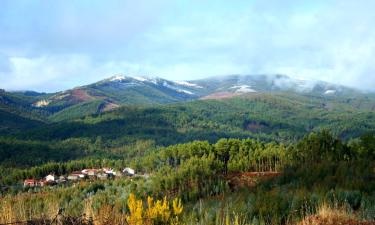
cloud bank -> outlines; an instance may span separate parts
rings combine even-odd
[[[58,1],[19,1],[5,0],[0,2],[0,88],[11,90],[31,89],[41,91],[55,91],[89,83],[120,73],[132,75],[160,76],[168,79],[181,80],[199,79],[209,76],[231,74],[281,74],[308,79],[321,80],[368,90],[375,90],[375,65],[372,61],[375,57],[375,14],[371,11],[375,6],[375,1],[356,0],[278,1],[195,1],[114,1]]]

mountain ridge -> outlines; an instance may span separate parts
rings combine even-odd
[[[316,94],[335,94],[346,91],[361,93],[359,90],[339,85],[332,84],[327,82],[310,80],[295,79],[285,75],[232,75],[206,78],[197,80],[174,81],[156,77],[115,75],[94,83],[55,93],[59,99],[64,98],[67,93],[72,91],[92,89],[96,89],[96,91],[111,92],[107,87],[117,88],[119,92],[136,87],[150,87],[155,88],[174,97],[179,96],[175,99],[180,102],[182,95],[184,99],[194,99],[218,92],[224,91],[238,93],[261,92],[284,91],[293,91],[303,93],[308,93],[313,92]],[[87,95],[87,93],[83,93],[75,95],[78,99],[83,101],[90,100],[90,96],[97,98],[101,96],[100,92],[92,95]],[[157,103],[160,101],[153,100]],[[118,99],[116,101],[122,101]]]
[[[14,99],[19,99],[20,106],[13,104],[8,104],[3,102],[3,106],[11,108],[15,106],[30,111],[34,111],[42,115],[46,120],[57,121],[77,118],[93,114],[101,113],[113,110],[122,106],[131,105],[150,106],[192,101],[200,99],[222,99],[258,93],[295,93],[301,95],[309,95],[327,98],[334,98],[343,97],[347,99],[373,97],[373,95],[363,93],[354,89],[321,81],[295,79],[285,75],[231,75],[205,78],[205,79],[182,81],[173,81],[157,77],[135,76],[127,76],[118,74],[97,82],[54,93],[41,93],[29,91],[17,92],[0,92],[0,97],[10,96]]]

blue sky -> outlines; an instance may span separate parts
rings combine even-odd
[[[116,74],[154,76],[175,80],[189,80],[218,75],[233,74],[265,74],[282,73],[293,77],[322,80],[360,88],[366,90],[375,90],[375,12],[375,0],[323,0],[307,1],[275,0],[213,1],[139,0],[104,1],[86,0],[75,1],[71,0],[1,0],[0,5],[0,87],[9,90],[18,90],[57,91],[97,81]]]

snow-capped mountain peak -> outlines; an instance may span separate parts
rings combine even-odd
[[[109,81],[122,81],[126,79],[126,77],[122,75],[116,75],[114,76],[110,78],[109,77]]]
[[[128,76],[120,75],[117,75],[113,76],[108,79],[106,79],[107,81],[114,82],[121,82],[125,80],[133,80],[141,82],[153,82],[153,79],[148,78],[143,76]]]
[[[197,84],[186,81],[171,81],[167,80],[157,77],[149,77],[136,75],[134,76],[128,76],[120,75],[120,74],[111,77],[103,81],[116,82],[131,81],[136,82],[147,83],[151,83],[155,85],[161,85],[166,86],[173,87],[173,89],[177,89],[178,86],[182,90],[181,88],[184,87],[188,89],[193,89],[197,88],[202,89],[203,87]],[[192,92],[186,90],[181,92],[186,93],[192,94]]]

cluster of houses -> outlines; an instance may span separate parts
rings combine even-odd
[[[126,168],[121,171],[115,171],[111,168],[103,168],[101,169],[84,169],[81,171],[77,171],[73,172],[67,176],[57,176],[53,174],[50,174],[40,180],[32,179],[28,179],[24,180],[24,187],[35,187],[40,186],[40,187],[66,183],[69,181],[73,182],[76,181],[88,179],[96,179],[103,180],[112,179],[116,177],[131,176],[136,176],[135,170],[130,168]]]

